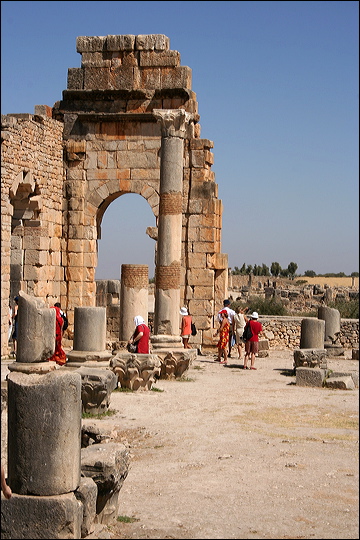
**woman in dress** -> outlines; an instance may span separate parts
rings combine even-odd
[[[61,309],[57,306],[52,306],[52,309],[55,309],[56,313],[55,337],[55,350],[53,355],[47,360],[51,361],[55,361],[59,365],[66,365],[66,354],[62,347],[63,323],[63,318],[61,314]]]
[[[219,314],[219,317],[221,317],[221,321],[220,326],[215,335],[219,334],[219,339],[217,347],[218,347],[218,356],[216,360],[223,364],[227,365],[228,349],[229,336],[230,324],[228,318],[228,313],[226,309],[222,309]],[[220,361],[223,355],[224,361]]]
[[[150,329],[145,323],[143,317],[139,315],[134,317],[135,330],[127,343],[137,344],[137,354],[149,354]]]

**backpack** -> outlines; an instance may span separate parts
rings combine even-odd
[[[250,323],[245,326],[245,327],[242,338],[244,341],[248,341],[253,335],[251,330]]]
[[[195,323],[192,322],[191,325],[191,334],[192,336],[196,336],[197,335],[197,331]]]
[[[64,332],[68,327],[68,321],[67,317],[64,312],[61,311],[61,316],[63,320],[63,324],[62,331]]]

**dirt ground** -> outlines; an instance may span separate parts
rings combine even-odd
[[[257,371],[243,370],[239,360],[232,357],[228,366],[217,364],[213,355],[198,356],[182,381],[157,381],[155,391],[126,393],[116,391],[112,393],[110,408],[118,412],[109,419],[97,421],[128,446],[131,457],[129,473],[120,492],[120,515],[130,523],[119,522],[107,530],[102,538],[137,539],[355,539],[359,538],[359,493],[358,426],[359,390],[337,390],[296,386],[292,375],[293,355],[292,351],[270,351],[270,357],[256,359]],[[359,371],[359,362],[347,358],[329,360],[328,366],[335,371]]]

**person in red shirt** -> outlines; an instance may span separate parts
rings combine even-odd
[[[150,328],[146,325],[142,316],[135,316],[134,318],[135,330],[128,343],[132,343],[137,345],[137,354],[149,354]]]
[[[258,369],[254,367],[255,361],[255,356],[258,352],[259,348],[259,335],[262,330],[262,326],[258,319],[259,316],[257,312],[253,312],[250,316],[250,320],[246,324],[244,331],[244,335],[248,326],[250,326],[252,337],[245,342],[245,350],[244,365],[243,369],[247,369],[247,360],[251,359],[250,369],[254,370]]]

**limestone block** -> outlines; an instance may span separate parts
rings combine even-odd
[[[76,499],[80,501],[83,507],[83,517],[81,527],[81,538],[84,538],[94,531],[95,527],[94,522],[96,515],[96,505],[98,489],[96,484],[92,478],[88,477],[81,477],[80,482],[79,488],[74,492]]]
[[[62,495],[50,496],[40,496],[18,495],[14,493],[10,499],[1,499],[1,539],[8,539],[20,538],[25,539],[41,539],[45,538],[60,539],[77,539],[81,538],[81,527],[83,519],[83,505],[78,501],[73,493],[67,493]]]
[[[92,478],[96,484],[98,489],[98,493],[96,505],[96,514],[95,523],[101,523],[109,525],[115,522],[119,512],[119,493],[128,474],[130,460],[128,451],[123,444],[109,442],[106,444],[95,444],[81,450],[81,471],[83,476]]]
[[[355,389],[355,385],[353,380],[351,376],[349,375],[350,376],[334,377],[330,377],[326,380],[325,384],[327,388],[339,389],[344,390],[353,390]]]
[[[184,66],[181,66],[173,68],[163,68],[161,71],[161,88],[163,89],[172,88],[180,88],[191,89],[192,85],[192,71],[190,67]]]
[[[259,343],[258,356],[259,358],[268,357],[269,355],[269,343],[267,339],[259,339]]]
[[[313,368],[303,367],[296,367],[296,386],[322,387],[324,382],[325,378],[326,371],[317,367]]]
[[[155,51],[142,50],[140,53],[140,57],[139,64],[141,67],[160,66],[175,67],[180,66],[180,53],[177,51]],[[166,107],[164,104],[164,108],[173,108],[171,107]]]

